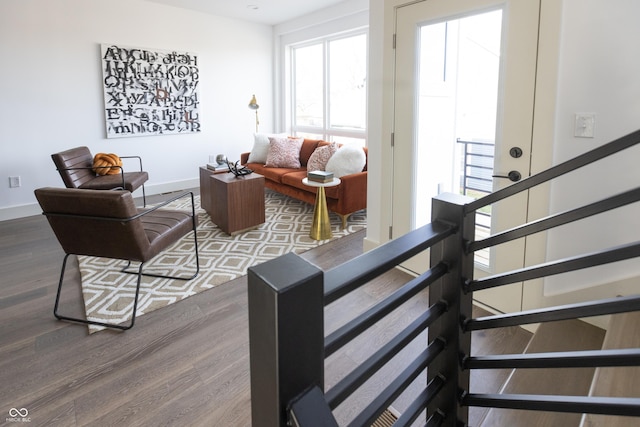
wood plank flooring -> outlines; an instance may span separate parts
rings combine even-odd
[[[251,425],[246,281],[243,277],[138,318],[134,328],[126,332],[104,331],[89,336],[85,325],[56,321],[52,313],[60,266],[64,255],[43,216],[0,222],[0,411],[7,415],[11,408],[27,408],[32,426],[247,426]],[[363,360],[380,344],[423,312],[429,300],[425,291],[393,313],[389,323],[381,323],[326,360],[326,387],[330,387]],[[392,292],[411,278],[407,273],[393,270],[354,293],[327,307],[325,316],[326,330],[330,332]],[[373,377],[334,413],[342,426],[349,422],[399,370],[402,363],[412,359],[423,347],[427,337],[423,334],[397,356],[397,362]],[[305,253],[301,256],[324,270],[360,254],[365,233],[361,231]],[[474,333],[474,354],[518,351],[531,336],[520,328],[505,330]],[[66,276],[73,292],[66,292],[61,305],[71,315],[83,312],[77,263],[70,261]],[[498,391],[508,372],[492,376],[472,376],[472,384],[488,392]],[[401,412],[424,385],[424,378],[420,378],[392,405]],[[486,413],[471,409],[470,424],[483,418]]]
[[[6,416],[11,408],[27,408],[32,426],[137,425],[144,426],[177,425],[250,426],[250,402],[246,278],[241,278],[138,318],[134,328],[126,332],[104,331],[88,336],[86,326],[57,321],[51,313],[63,254],[44,217],[36,217],[0,222],[0,317],[0,409]],[[303,257],[322,268],[328,268],[362,252],[363,231],[305,253]],[[69,262],[65,282],[74,292],[64,292],[61,303],[65,313],[81,314],[83,310],[77,262]],[[364,291],[361,299],[356,294],[344,303],[354,307],[368,298],[373,304],[383,292],[373,289]],[[336,305],[326,323],[339,322],[352,307]],[[394,288],[394,274],[405,280],[405,273],[393,272],[381,281],[381,288]]]

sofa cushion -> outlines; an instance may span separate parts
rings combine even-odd
[[[287,173],[282,176],[282,184],[302,190],[309,192],[315,193],[317,190],[317,188],[303,184],[302,180],[307,177],[307,171],[306,170],[302,171],[298,171]],[[337,186],[325,187],[325,193],[326,197],[331,198],[338,198],[339,191],[340,185]]]
[[[317,147],[310,157],[307,163],[307,171],[313,171],[317,170],[324,171],[327,163],[332,156],[338,149],[336,142],[330,144]]]
[[[306,169],[302,168],[271,168],[261,164],[257,163],[247,163],[246,166],[254,171],[254,172],[264,176],[266,180],[269,180],[279,184],[282,183],[282,178],[287,174],[294,172],[303,171],[306,175]]]
[[[271,137],[269,139],[270,143],[265,167],[286,168],[300,168],[300,151],[303,142],[303,138],[293,138]]]
[[[249,155],[248,162],[253,163],[259,163],[263,164],[266,163],[270,141],[269,142],[269,137],[286,137],[288,134],[262,134],[254,133],[254,142],[253,147]]]
[[[362,147],[349,145],[344,145],[338,149],[334,155],[329,160],[325,168],[326,171],[333,172],[335,177],[339,178],[343,176],[363,171],[366,164],[366,156]]]
[[[303,166],[307,166],[309,159],[313,153],[324,141],[317,139],[305,139],[302,144],[302,148],[300,148],[300,164]]]

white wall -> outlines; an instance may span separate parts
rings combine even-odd
[[[637,24],[637,18],[640,14],[640,2],[633,0],[563,0],[563,4],[554,150],[554,163],[559,163],[627,134],[640,129],[640,28]],[[564,178],[552,186],[550,200],[551,212],[558,212],[639,186],[640,182],[640,145]],[[587,219],[550,233],[548,237],[547,257],[550,261],[640,240],[640,205],[636,203],[607,214]],[[578,273],[547,278],[544,293],[550,295],[584,288],[640,275],[640,261],[633,260],[604,267],[588,269]],[[574,114],[580,112],[596,113],[595,138],[574,138]]]
[[[36,187],[63,185],[50,157],[50,153],[85,144],[94,152],[111,152],[121,155],[141,155],[150,177],[147,188],[149,194],[197,185],[198,166],[206,163],[210,154],[225,153],[231,161],[252,148],[255,116],[247,106],[254,92],[260,104],[260,131],[271,131],[273,126],[273,72],[272,27],[188,11],[141,0],[1,0],[0,5],[0,192],[0,220],[40,213],[32,193]],[[201,133],[193,134],[106,139],[101,74],[100,43],[165,50],[189,51],[198,54],[200,63]],[[21,176],[21,188],[9,188],[8,176]]]
[[[640,14],[640,3],[635,0],[542,0],[542,14],[545,18],[541,30],[542,48],[537,87],[534,137],[554,147],[553,160],[544,155],[533,158],[534,173],[640,128],[640,28],[635,21]],[[391,191],[392,171],[387,160],[393,156],[389,141],[393,126],[393,69],[394,55],[391,44],[395,23],[395,7],[412,2],[408,0],[370,0],[369,116],[368,139],[369,149],[368,224],[365,248],[372,248],[388,240],[388,229],[391,223]],[[537,204],[531,208],[535,218],[565,209],[570,203],[594,200],[600,196],[640,184],[640,146],[622,155],[618,156],[554,186],[550,194],[540,198],[539,190],[534,193]],[[547,254],[530,256],[538,262],[577,254],[621,243],[640,239],[640,207],[637,203],[614,214],[607,214],[608,223],[601,218],[588,220],[550,236],[546,246]],[[587,286],[639,275],[640,264],[636,261],[618,264],[595,275],[591,269],[581,278]],[[573,117],[575,112],[593,112],[597,114],[594,139],[573,138]],[[568,290],[566,276],[548,280],[546,286],[535,287],[537,295],[527,295],[535,304],[542,305],[541,293],[560,293]],[[627,292],[629,282],[622,281],[606,290],[606,295]]]

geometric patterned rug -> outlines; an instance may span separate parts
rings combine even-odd
[[[197,230],[200,270],[196,278],[189,281],[156,278],[143,276],[141,284],[136,317],[140,316],[227,282],[247,273],[248,268],[292,251],[298,254],[330,241],[315,241],[309,237],[313,213],[313,206],[265,188],[265,223],[255,229],[233,236],[229,236],[212,223],[209,216],[199,205],[199,195],[195,197],[196,207],[199,223]],[[117,260],[84,256],[78,256],[86,314],[88,319],[112,323],[128,322],[133,305],[137,276],[119,272],[126,262]],[[195,271],[195,258],[192,233],[188,233],[178,242],[145,264],[144,271],[173,275],[187,275]],[[331,213],[333,240],[350,234],[366,227],[366,209],[350,216],[347,226],[344,230],[340,229],[341,221],[337,215]],[[165,207],[173,209],[190,209],[190,199],[186,198]],[[99,326],[89,325],[90,334],[105,328]],[[132,264],[132,269],[137,269],[137,265]]]

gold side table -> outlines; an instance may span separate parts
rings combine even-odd
[[[330,239],[332,236],[331,227],[324,188],[340,185],[341,181],[339,178],[335,178],[331,181],[324,183],[312,181],[305,177],[302,181],[304,185],[317,188],[313,220],[310,235],[311,238],[315,240],[323,240]]]

